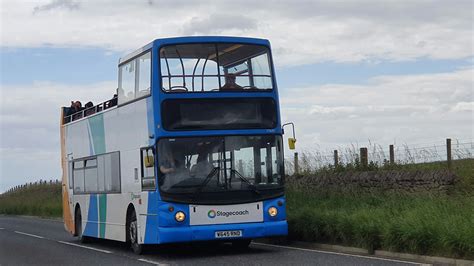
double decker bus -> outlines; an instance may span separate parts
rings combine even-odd
[[[72,114],[66,106],[62,108],[60,132],[63,176],[63,208],[65,229],[83,241],[100,238],[129,242],[134,252],[139,254],[146,244],[217,240],[230,242],[237,247],[247,247],[253,238],[287,235],[286,206],[284,194],[284,174],[282,128],[280,117],[278,94],[269,41],[261,39],[230,37],[182,37],[158,39],[119,60],[117,93],[112,99]]]

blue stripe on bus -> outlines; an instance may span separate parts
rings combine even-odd
[[[90,195],[90,200],[88,214],[87,221],[83,235],[94,237],[98,237],[98,216],[97,199],[97,195],[93,194]]]
[[[146,222],[145,237],[144,242],[145,244],[150,243],[159,243],[158,220],[158,192],[154,191],[150,191],[149,193],[148,191],[148,202],[147,211]]]

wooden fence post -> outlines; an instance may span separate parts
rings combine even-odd
[[[368,164],[368,149],[364,147],[362,148],[360,148],[360,157],[361,163],[363,167],[363,168],[367,168]]]
[[[338,167],[338,162],[339,164],[338,157],[338,151],[336,150],[334,150],[334,166],[337,167]]]
[[[447,156],[447,161],[448,169],[451,169],[452,165],[452,156],[451,143],[451,139],[449,138],[446,139]]]
[[[395,160],[394,149],[394,145],[390,145],[389,148],[390,160],[390,164],[394,164]]]
[[[294,174],[298,174],[299,172],[298,158],[298,154],[296,151],[294,154]]]

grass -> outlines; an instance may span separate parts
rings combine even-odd
[[[474,195],[462,195],[439,197],[435,197],[412,195],[361,195],[357,196],[337,195],[330,195],[320,196],[316,193],[304,193],[300,191],[287,190],[289,231],[291,239],[332,243],[368,248],[370,250],[379,249],[420,254],[467,258],[474,259]]]
[[[21,215],[28,215],[46,217],[61,217],[62,213],[61,184],[50,183],[44,184],[34,184],[17,190],[12,192],[6,193],[0,195],[0,214]]]
[[[289,233],[290,239],[331,243],[360,247],[371,250],[378,249],[419,254],[474,259],[474,159],[454,160],[451,169],[459,178],[457,184],[450,191],[449,195],[411,194],[384,193],[378,190],[371,193],[345,194],[328,191],[317,191],[307,187],[303,190],[296,190],[289,183],[287,192]],[[446,162],[433,162],[417,164],[412,163],[404,164],[371,164],[365,169],[356,161],[335,168],[331,166],[314,169],[308,168],[300,174],[309,176],[324,173],[351,171],[378,171],[389,170],[410,171],[439,170],[448,168]]]

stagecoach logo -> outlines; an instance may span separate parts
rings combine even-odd
[[[130,193],[131,196],[131,200],[137,199],[141,199],[141,195],[139,194]]]
[[[231,216],[242,216],[249,215],[249,211],[248,210],[234,211],[221,211],[209,210],[207,216],[212,219],[216,217],[217,216],[222,216],[227,218]]]
[[[208,217],[211,218],[215,218],[216,216],[216,212],[214,210],[210,210],[208,213]]]

